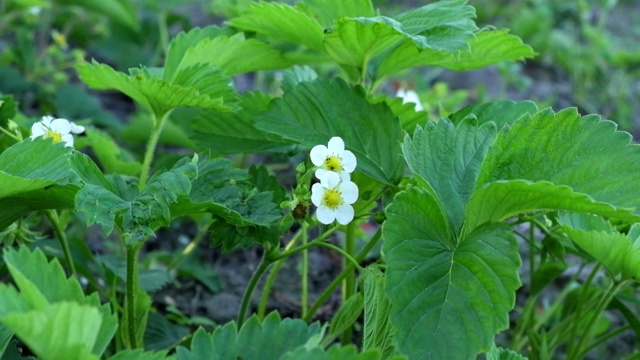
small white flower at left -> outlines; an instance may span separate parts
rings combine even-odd
[[[74,141],[72,133],[78,134],[84,132],[84,127],[75,124],[65,119],[59,118],[54,118],[50,116],[44,116],[41,121],[34,123],[32,127],[32,132],[31,139],[41,136],[45,138],[52,138],[54,143],[57,143],[63,141],[67,147],[73,147]]]
[[[342,225],[346,225],[352,221],[354,217],[354,210],[352,205],[358,198],[358,188],[356,184],[350,181],[341,180],[340,176],[333,172],[329,172],[320,178],[320,183],[317,183],[312,186],[312,194],[311,198],[312,202],[317,208],[316,214],[318,221],[324,224],[331,224],[335,219]]]
[[[333,137],[328,141],[328,146],[322,145],[317,145],[313,147],[310,153],[310,158],[313,164],[319,167],[316,171],[315,174],[318,179],[322,179],[326,173],[336,172],[343,181],[350,181],[350,175],[355,169],[357,165],[357,161],[355,155],[350,151],[345,149],[344,141],[339,137]]]

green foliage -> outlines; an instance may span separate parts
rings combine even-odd
[[[398,142],[401,138],[400,125],[388,107],[384,103],[374,105],[368,102],[357,89],[353,89],[340,79],[332,80],[318,79],[311,82],[303,82],[279,99],[275,99],[268,111],[262,114],[257,120],[256,127],[266,132],[273,133],[307,148],[326,143],[332,136],[340,136],[358,159],[358,170],[380,182],[390,184],[396,184],[401,176],[402,167]]]
[[[456,237],[451,229],[442,205],[431,193],[414,187],[399,193],[386,211],[388,219],[383,228],[384,250],[388,264],[386,290],[387,295],[392,304],[391,319],[397,330],[395,337],[399,350],[413,359],[451,358],[474,358],[478,352],[489,349],[497,332],[508,327],[508,314],[515,302],[515,291],[520,285],[518,274],[520,262],[515,239],[506,226],[493,224],[477,228],[468,235]]]
[[[333,316],[329,326],[329,332],[325,341],[325,343],[333,340],[352,326],[358,319],[364,308],[364,296],[360,293],[356,293],[347,300],[342,305]]]
[[[363,350],[377,349],[381,352],[380,358],[383,360],[392,358],[395,352],[393,341],[396,331],[395,327],[391,324],[390,319],[391,303],[385,294],[385,288],[386,278],[382,272],[374,267],[367,267],[362,276],[362,285],[364,293],[364,327]]]
[[[175,164],[171,170],[157,173],[150,179],[145,189],[139,192],[136,186],[128,185],[120,178],[115,178],[115,190],[92,184],[88,184],[81,189],[76,196],[75,203],[76,210],[84,217],[87,224],[100,224],[105,235],[110,234],[116,225],[120,228],[126,243],[131,244],[148,239],[154,234],[154,229],[160,226],[167,225],[171,219],[170,206],[178,201],[178,197],[188,195],[191,189],[191,179],[197,175],[197,156],[192,160],[184,159]]]
[[[7,128],[8,120],[12,119],[16,115],[17,109],[17,104],[14,99],[12,95],[2,95],[0,98],[0,127]]]
[[[496,132],[495,123],[486,123],[479,127],[475,120],[467,120],[455,127],[446,119],[442,119],[437,124],[429,123],[424,129],[418,126],[415,131],[413,137],[406,135],[403,147],[403,154],[412,172],[428,183],[440,203],[444,206],[453,231],[458,234],[464,220],[464,209],[473,191],[476,178],[483,160],[495,137]]]
[[[106,133],[94,128],[90,128],[86,130],[88,141],[95,155],[98,159],[103,168],[105,173],[111,173],[129,175],[134,175],[138,174],[141,168],[141,164],[133,159],[130,154],[125,151]]]
[[[457,111],[449,116],[450,119],[456,126],[469,117],[476,119],[480,125],[489,122],[493,122],[499,130],[506,124],[510,125],[525,114],[535,114],[538,110],[536,104],[527,100],[523,101],[501,100],[503,101],[488,102],[480,104],[475,104],[469,105]]]
[[[20,292],[19,294],[13,287],[3,285],[0,289],[2,302],[0,320],[26,342],[39,357],[54,359],[68,357],[77,352],[84,358],[95,358],[104,352],[116,330],[117,319],[111,312],[109,305],[102,305],[97,295],[85,296],[76,278],[67,278],[57,260],[48,262],[41,250],[30,252],[25,246],[17,250],[5,250],[3,258]]]
[[[297,319],[281,319],[278,313],[272,312],[261,323],[255,315],[249,318],[239,330],[233,321],[215,329],[212,333],[207,333],[201,329],[197,330],[192,340],[190,349],[178,346],[177,355],[177,360],[200,360],[235,359],[239,357],[246,359],[262,359],[267,360],[280,359],[288,352],[300,348],[312,348],[318,345],[323,333],[323,329],[318,323],[307,325],[304,321]]]
[[[509,349],[505,349],[494,345],[490,351],[486,354],[487,360],[526,360],[527,358]]]
[[[139,22],[133,7],[132,4],[124,0],[108,0],[96,2],[89,0],[54,0],[54,3],[62,5],[75,5],[97,13],[106,15],[118,25],[123,25],[134,31],[139,31]]]

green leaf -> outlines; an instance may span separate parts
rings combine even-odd
[[[7,129],[8,121],[9,120],[13,119],[17,112],[18,106],[14,99],[12,95],[2,95],[0,98],[0,127]]]
[[[591,196],[573,191],[569,186],[557,185],[544,181],[535,183],[524,180],[510,180],[491,183],[473,193],[466,208],[465,223],[465,228],[468,232],[481,225],[490,222],[500,222],[508,218],[520,214],[540,210],[564,210],[597,214],[604,216],[633,221],[639,221],[640,217],[634,213],[632,208],[615,207],[607,203],[595,201]]]
[[[213,332],[208,334],[204,330],[200,329],[195,333],[189,350],[183,347],[177,347],[177,360],[217,360],[242,358],[243,359],[278,360],[286,353],[299,347],[310,347],[317,346],[323,331],[318,323],[309,325],[298,319],[286,319],[282,320],[277,312],[272,312],[261,323],[255,315],[247,320],[239,331],[235,323],[231,322],[216,328]]]
[[[374,267],[367,267],[362,274],[362,279],[364,295],[364,313],[363,350],[375,349],[379,349],[381,353],[381,360],[391,359],[395,352],[393,341],[396,331],[395,327],[390,323],[390,317],[391,303],[385,294],[386,278],[384,274],[378,269]]]
[[[169,79],[165,74],[162,78],[171,83],[183,69],[203,64],[208,66],[212,65],[221,68],[226,75],[234,75],[261,70],[279,69],[289,67],[290,63],[281,53],[273,49],[266,43],[253,39],[246,40],[243,34],[241,33],[229,37],[225,36],[219,36],[212,39],[206,38],[187,50],[184,55],[172,76]],[[211,56],[211,54],[216,54],[216,56]],[[260,58],[260,62],[255,60]]]
[[[132,159],[131,155],[126,152],[107,134],[95,128],[88,128],[86,131],[86,135],[93,151],[106,173],[115,173],[127,175],[134,175],[138,174],[141,168],[141,164],[138,162]]]
[[[329,343],[338,337],[355,323],[361,315],[364,308],[364,296],[360,293],[356,293],[341,305],[337,311],[333,316],[329,325],[329,332],[324,340],[324,344]]]
[[[288,92],[294,89],[299,83],[304,82],[309,82],[314,80],[318,78],[318,74],[311,67],[307,66],[302,66],[295,65],[292,69],[285,70],[283,74],[282,87],[283,92]]]
[[[166,317],[158,313],[150,313],[144,337],[145,350],[155,350],[172,349],[185,339],[190,333],[186,327],[169,322]]]
[[[369,60],[379,55],[404,38],[403,34],[385,23],[374,18],[369,19],[365,18],[353,18],[342,17],[336,21],[336,24],[330,33],[325,36],[324,42],[327,53],[338,63],[361,68],[367,64]]]
[[[429,115],[425,110],[417,111],[414,103],[404,103],[402,97],[391,97],[384,95],[380,95],[369,99],[369,101],[375,104],[383,102],[388,106],[400,122],[402,129],[406,132],[413,133],[418,125],[423,127],[427,124]]]
[[[34,308],[38,310],[45,308],[52,303],[66,302],[70,301],[92,306],[98,310],[101,316],[101,325],[98,337],[92,352],[99,355],[104,352],[115,332],[117,327],[117,317],[112,314],[109,304],[102,305],[96,292],[89,296],[85,296],[80,285],[75,277],[67,278],[60,264],[56,258],[49,263],[40,249],[31,252],[25,247],[18,249],[5,250],[3,258],[15,282],[21,291],[21,295],[24,300],[25,304],[29,304],[29,309]],[[14,312],[23,312],[28,309],[21,305],[14,307]]]
[[[476,118],[479,124],[483,124],[490,121],[495,123],[498,129],[502,128],[506,124],[512,124],[522,116],[526,114],[535,114],[538,110],[536,104],[528,100],[523,101],[503,100],[501,101],[489,102],[476,105],[469,105],[457,111],[449,116],[450,121],[457,125],[468,117]]]
[[[487,360],[526,360],[527,358],[519,354],[512,350],[499,347],[494,345],[491,349],[486,355]]]
[[[498,180],[523,179],[534,181],[549,181],[557,185],[565,185],[571,187],[575,193],[589,194],[595,202],[607,203],[617,207],[629,208],[636,214],[640,214],[640,182],[636,181],[640,170],[640,164],[637,160],[640,153],[640,146],[631,144],[631,136],[625,132],[616,131],[616,124],[610,121],[603,121],[596,115],[581,117],[573,107],[556,113],[547,108],[533,115],[524,115],[509,128],[500,131],[483,164],[476,185],[476,189],[481,189],[487,184]],[[605,211],[604,216],[616,216],[615,212]],[[572,206],[572,211],[585,212]]]
[[[271,2],[257,2],[251,4],[250,8],[239,16],[228,21],[230,25],[245,31],[252,31],[273,39],[305,45],[307,47],[319,50],[323,50],[323,27],[315,20],[304,12],[286,4]]]
[[[317,20],[326,28],[330,28],[333,24],[335,20],[342,16],[353,17],[374,17],[376,13],[371,0],[352,0],[348,1],[340,0],[304,0],[306,1],[296,3],[296,8],[301,10]]]
[[[216,153],[224,154],[245,153],[252,153],[268,151],[283,151],[291,146],[279,136],[257,129],[255,125],[256,117],[267,110],[271,100],[270,96],[260,92],[248,92],[242,95],[240,102],[240,110],[236,112],[225,112],[212,110],[204,111],[193,123],[194,132],[193,139],[201,146],[207,148]]]
[[[196,46],[200,41],[225,35],[230,36],[233,32],[228,28],[222,28],[215,26],[208,26],[203,28],[196,27],[191,29],[187,32],[182,31],[173,38],[170,43],[168,48],[163,71],[163,80],[168,81],[173,78],[188,50]]]
[[[87,63],[76,66],[80,79],[93,89],[104,90],[117,90],[129,96],[157,117],[163,116],[173,108],[184,106],[194,106],[221,110],[229,108],[224,105],[224,96],[230,96],[233,90],[227,85],[229,81],[216,81],[217,86],[213,89],[204,87],[205,93],[201,93],[200,88],[190,85],[195,85],[196,81],[210,80],[206,83],[200,83],[203,87],[210,82],[211,78],[219,79],[224,76],[218,72],[204,73],[211,76],[200,75],[190,84],[184,76],[178,79],[189,85],[183,86],[166,82],[150,74],[144,69],[131,69],[129,75],[116,71],[107,65],[92,60],[92,64]]]
[[[127,194],[114,192],[101,186],[87,184],[76,194],[75,205],[76,211],[83,215],[86,224],[100,224],[105,235],[111,234],[116,223],[120,224],[123,237],[127,244],[145,240],[153,235],[155,228],[168,224],[171,218],[170,206],[176,203],[179,197],[186,197],[191,189],[191,179],[197,175],[196,157],[192,160],[185,158],[176,163],[171,170],[165,172],[159,171],[151,177],[143,191],[139,193],[134,186],[127,186]]]
[[[161,289],[171,282],[172,279],[169,273],[166,269],[157,268],[151,269],[143,268],[139,270],[139,280],[140,288],[146,292],[152,293]],[[127,277],[126,260],[122,257],[111,254],[105,254],[97,257],[98,260],[121,280],[125,283]]]
[[[406,40],[378,61],[374,70],[375,77],[378,81],[408,69],[424,66],[438,66],[458,71],[464,71],[473,70],[504,61],[519,61],[535,56],[534,51],[527,45],[523,44],[521,39],[516,36],[508,34],[508,30],[489,30],[475,33],[476,38],[469,41],[470,50],[457,53],[427,48],[420,50],[413,41]]]
[[[299,359],[312,360],[377,360],[381,359],[378,351],[374,349],[368,350],[358,354],[358,349],[353,345],[343,346],[335,345],[327,350],[320,347],[300,347],[293,351],[287,353],[280,359],[285,360],[295,360]]]
[[[475,120],[464,120],[458,127],[454,127],[448,119],[442,119],[437,124],[429,123],[424,129],[418,126],[413,136],[406,135],[404,143],[402,147],[404,156],[412,172],[424,179],[435,192],[441,202],[444,206],[453,231],[457,233],[461,227],[464,220],[464,212],[465,206],[473,190],[476,178],[489,147],[494,141],[496,130],[494,123],[486,123],[480,127]]]
[[[515,291],[520,285],[518,270],[521,264],[517,249],[517,243],[506,226],[495,224],[478,228],[467,236],[456,238],[450,232],[445,214],[438,200],[428,192],[414,187],[399,193],[386,211],[388,219],[383,226],[384,252],[388,266],[387,270],[386,293],[391,303],[391,321],[397,329],[395,341],[400,351],[413,359],[434,359],[445,358],[468,359],[475,358],[479,352],[489,350],[495,334],[508,327],[508,312],[513,308],[515,301]]]
[[[274,100],[269,110],[257,119],[256,128],[273,133],[301,144],[308,149],[319,144],[326,144],[332,136],[341,136],[348,149],[356,155],[358,162],[358,169],[374,179],[383,183],[396,184],[402,176],[402,164],[399,145],[402,131],[399,123],[389,108],[384,104],[370,104],[364,96],[340,79],[331,80],[318,79],[311,82],[303,82],[279,99]]]
[[[82,359],[99,359],[96,355],[91,352],[96,343],[102,323],[102,317],[99,310],[94,307],[67,302],[54,303],[43,308],[21,313],[13,313],[1,318],[2,322],[12,329],[21,340],[25,342],[34,353],[41,359],[63,359],[67,358]]]
[[[14,333],[9,328],[4,325],[0,323],[0,358],[5,358],[2,356],[6,353],[4,352],[6,351],[10,341],[13,337]]]

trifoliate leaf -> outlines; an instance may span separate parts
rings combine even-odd
[[[306,45],[307,47],[319,50],[323,50],[323,27],[314,19],[304,12],[284,3],[268,2],[253,2],[247,11],[243,12],[240,16],[229,20],[230,25],[245,31],[252,31],[268,37],[272,39]]]
[[[494,123],[486,123],[480,127],[475,120],[467,120],[461,123],[458,127],[454,127],[448,119],[442,119],[437,124],[429,123],[425,128],[417,127],[413,136],[406,135],[403,147],[403,153],[409,167],[414,174],[423,178],[433,190],[444,206],[453,230],[457,233],[461,227],[464,220],[464,209],[473,191],[478,172],[487,152],[495,137],[496,129]]]
[[[356,171],[361,171],[379,182],[393,184],[398,182],[402,174],[402,162],[399,144],[402,131],[399,123],[386,104],[370,104],[364,96],[340,79],[332,80],[318,79],[311,82],[303,82],[279,99],[274,100],[269,110],[260,116],[256,122],[256,127],[264,131],[272,133],[300,144],[309,149],[318,144],[326,144],[331,137],[338,136],[344,140],[347,149],[356,155],[358,162]]]
[[[229,108],[224,103],[224,96],[231,96],[233,89],[228,86],[229,81],[215,81],[216,85],[225,83],[224,88],[221,84],[215,88],[207,87],[210,83],[211,78],[225,77],[221,72],[198,74],[197,81],[185,82],[190,85],[184,85],[169,83],[153,75],[146,68],[136,69],[131,69],[129,75],[117,71],[107,65],[92,61],[91,65],[87,63],[76,66],[80,77],[90,88],[101,90],[117,90],[129,96],[157,117],[161,117],[174,108],[184,106],[195,106],[205,108],[225,110]],[[214,97],[208,94],[216,93]],[[183,77],[180,81],[186,81]],[[204,89],[205,93],[200,91]]]
[[[218,327],[210,334],[201,329],[196,332],[192,340],[190,349],[178,346],[177,355],[177,360],[217,360],[242,358],[247,359],[278,360],[285,354],[300,347],[312,347],[317,346],[322,335],[323,330],[318,323],[309,325],[298,319],[286,319],[282,320],[277,312],[272,312],[261,323],[255,315],[248,319],[239,331],[234,321]]]
[[[383,226],[384,250],[387,265],[386,294],[391,302],[391,321],[396,328],[395,341],[399,351],[413,359],[438,359],[445,358],[468,359],[475,358],[479,352],[489,350],[496,333],[507,328],[509,324],[508,313],[515,305],[515,291],[520,285],[518,270],[521,264],[517,249],[518,243],[505,225],[493,224],[477,228],[471,234],[456,238],[449,229],[446,216],[439,201],[427,191],[412,187],[398,194],[386,211],[388,219]]]

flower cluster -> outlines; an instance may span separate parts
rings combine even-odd
[[[311,149],[310,157],[313,164],[319,168],[314,172],[320,183],[313,184],[311,201],[317,208],[316,214],[318,221],[324,224],[329,224],[336,221],[344,226],[354,219],[354,210],[352,205],[358,198],[358,186],[350,180],[350,175],[355,169],[357,161],[353,153],[345,149],[345,145],[341,137],[333,137],[328,141],[328,146],[318,145]]]
[[[85,131],[85,128],[65,119],[59,118],[54,118],[50,116],[43,116],[41,121],[34,123],[32,127],[32,132],[31,139],[41,136],[45,138],[52,138],[54,143],[57,143],[63,141],[67,147],[73,147],[74,141],[72,134],[79,134]]]

